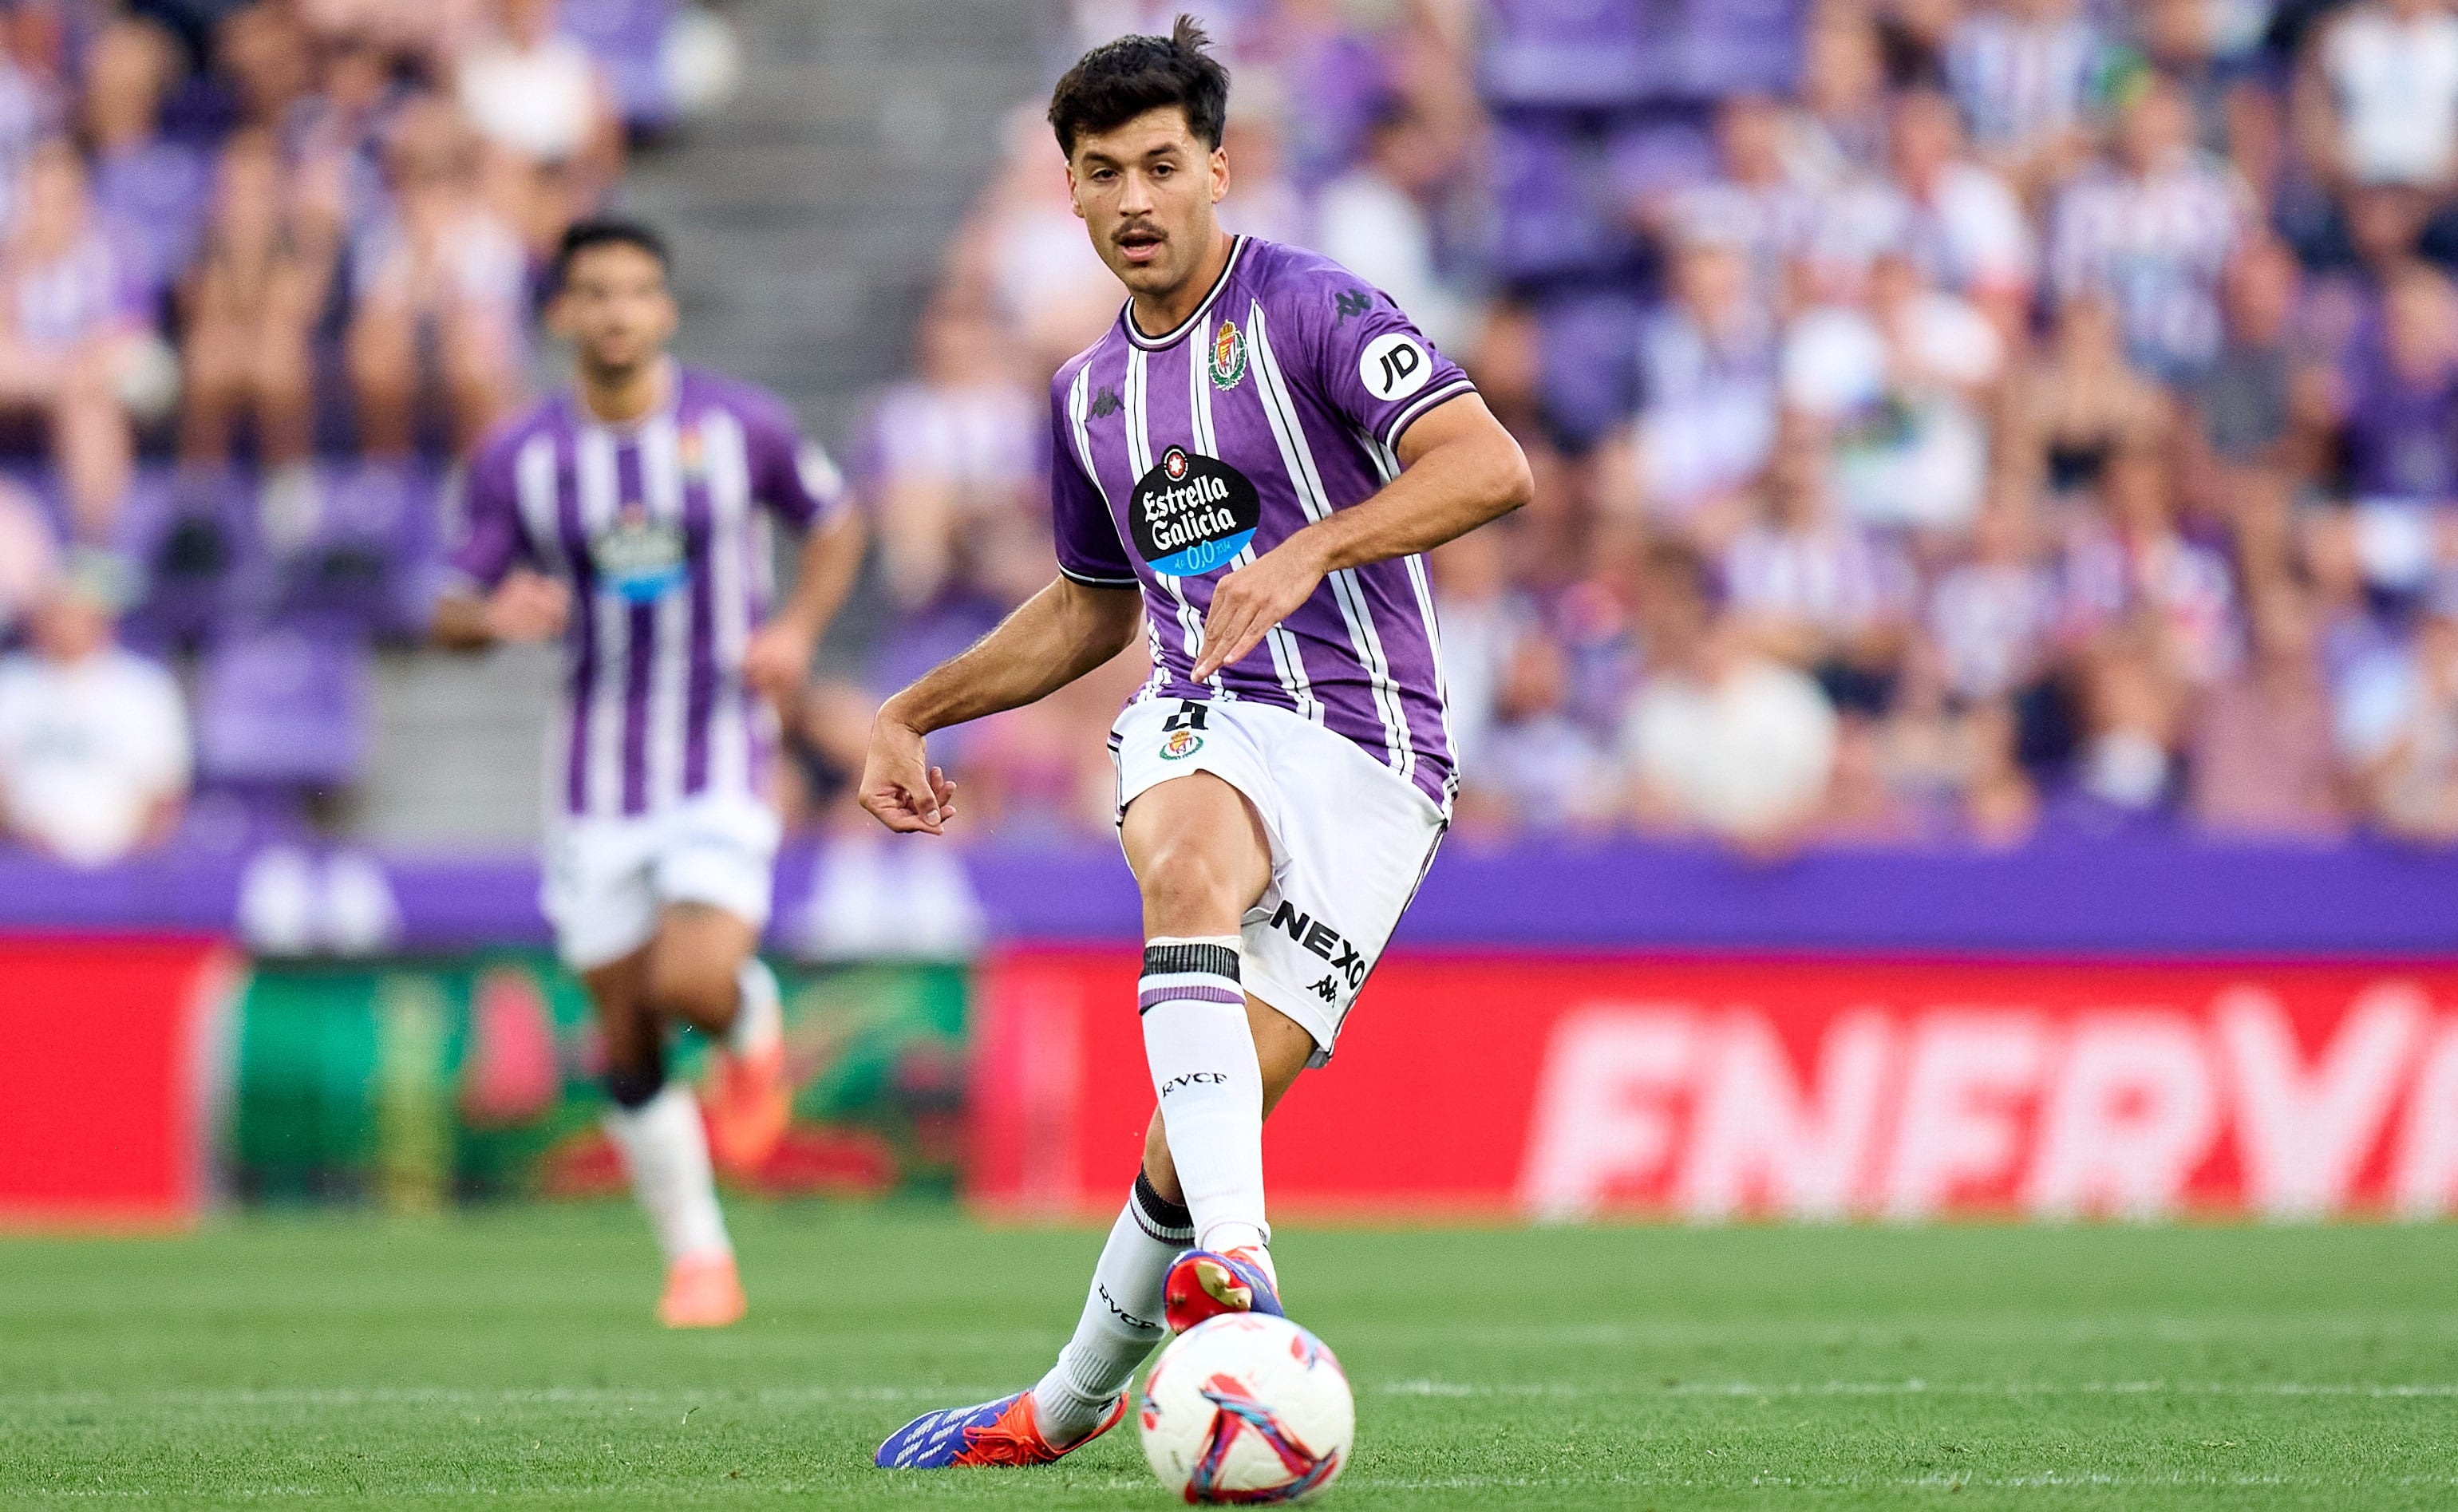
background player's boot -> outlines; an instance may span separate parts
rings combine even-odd
[[[756,959],[744,963],[739,1025],[712,1056],[706,1105],[711,1153],[718,1168],[731,1176],[746,1176],[760,1170],[779,1144],[790,1118],[791,1088],[787,1081],[781,994],[775,978],[766,965]]]
[[[711,1328],[728,1326],[742,1317],[747,1306],[733,1254],[723,1253],[684,1257],[668,1268],[665,1290],[657,1310],[658,1320],[668,1328]]]
[[[1191,1250],[1173,1262],[1164,1282],[1164,1321],[1171,1332],[1181,1333],[1209,1318],[1235,1312],[1249,1312],[1274,1316],[1285,1315],[1277,1290],[1276,1276],[1263,1251],[1242,1247],[1223,1252]]]
[[[1063,1446],[1051,1445],[1039,1431],[1031,1390],[975,1406],[942,1410],[923,1415],[893,1433],[878,1449],[874,1462],[883,1469],[927,1469],[970,1467],[1021,1467],[1050,1463],[1093,1440],[1115,1425],[1124,1416],[1127,1398],[1123,1392],[1100,1423],[1079,1439]]]

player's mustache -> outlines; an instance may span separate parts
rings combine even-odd
[[[1156,240],[1166,240],[1166,235],[1160,227],[1152,223],[1137,221],[1123,225],[1112,234],[1114,244],[1121,244],[1132,236],[1144,236]]]

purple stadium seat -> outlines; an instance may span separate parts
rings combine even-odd
[[[1603,150],[1613,195],[1623,204],[1708,181],[1719,171],[1712,127],[1704,110],[1692,106],[1675,106],[1630,114],[1616,119],[1607,132]]]
[[[1572,450],[1585,449],[1634,410],[1636,402],[1636,336],[1645,306],[1632,295],[1593,293],[1562,297],[1541,305],[1538,314],[1542,357],[1541,397],[1549,425]]]
[[[1489,0],[1480,69],[1483,91],[1496,106],[1556,109],[1608,109],[1638,102],[1663,87],[1664,39],[1651,34],[1654,13],[1664,9],[1646,0]]]
[[[234,598],[245,552],[245,491],[234,475],[146,467],[140,469],[120,510],[114,545],[135,568],[140,585],[139,598],[122,624],[123,633],[135,644],[152,651],[202,640],[219,627]]]
[[[306,617],[385,634],[413,634],[424,627],[437,544],[437,480],[425,466],[361,461],[329,464],[318,468],[315,482],[321,506],[310,535],[282,556],[277,611],[285,618]]]
[[[566,0],[561,11],[560,30],[586,45],[607,70],[623,121],[632,130],[653,130],[668,123],[674,111],[660,68],[664,37],[676,11],[675,0]]]
[[[1498,212],[1493,256],[1494,271],[1504,281],[1524,282],[1610,273],[1623,266],[1637,251],[1637,238],[1624,219],[1600,140],[1545,116],[1506,115],[1496,120],[1491,142],[1492,187]]]
[[[200,775],[219,783],[275,787],[328,788],[345,786],[355,778],[363,762],[368,698],[366,652],[359,640],[273,624],[237,632],[213,648],[203,664],[198,695],[197,733]]]
[[[1800,0],[1691,0],[1677,47],[1673,52],[1672,91],[1689,98],[1706,100],[1739,93],[1784,93],[1792,90],[1799,68],[1803,7]]]

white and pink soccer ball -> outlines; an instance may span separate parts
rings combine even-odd
[[[1352,1391],[1338,1359],[1311,1333],[1285,1318],[1231,1313],[1198,1324],[1169,1344],[1149,1374],[1139,1404],[1141,1440],[1149,1462],[1164,1485],[1194,1504],[1255,1504],[1302,1502],[1320,1493],[1337,1478],[1350,1454],[1355,1427]]]

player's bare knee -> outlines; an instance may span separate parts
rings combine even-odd
[[[739,996],[738,975],[735,971],[719,969],[702,959],[672,960],[661,957],[653,963],[649,978],[648,996],[651,1006],[662,1019],[682,1021],[706,1029],[719,1029],[731,1021]]]
[[[1183,838],[1161,840],[1146,858],[1137,877],[1148,933],[1159,935],[1206,935],[1237,933],[1246,908],[1260,892],[1263,880],[1247,876],[1248,868],[1219,846]]]

